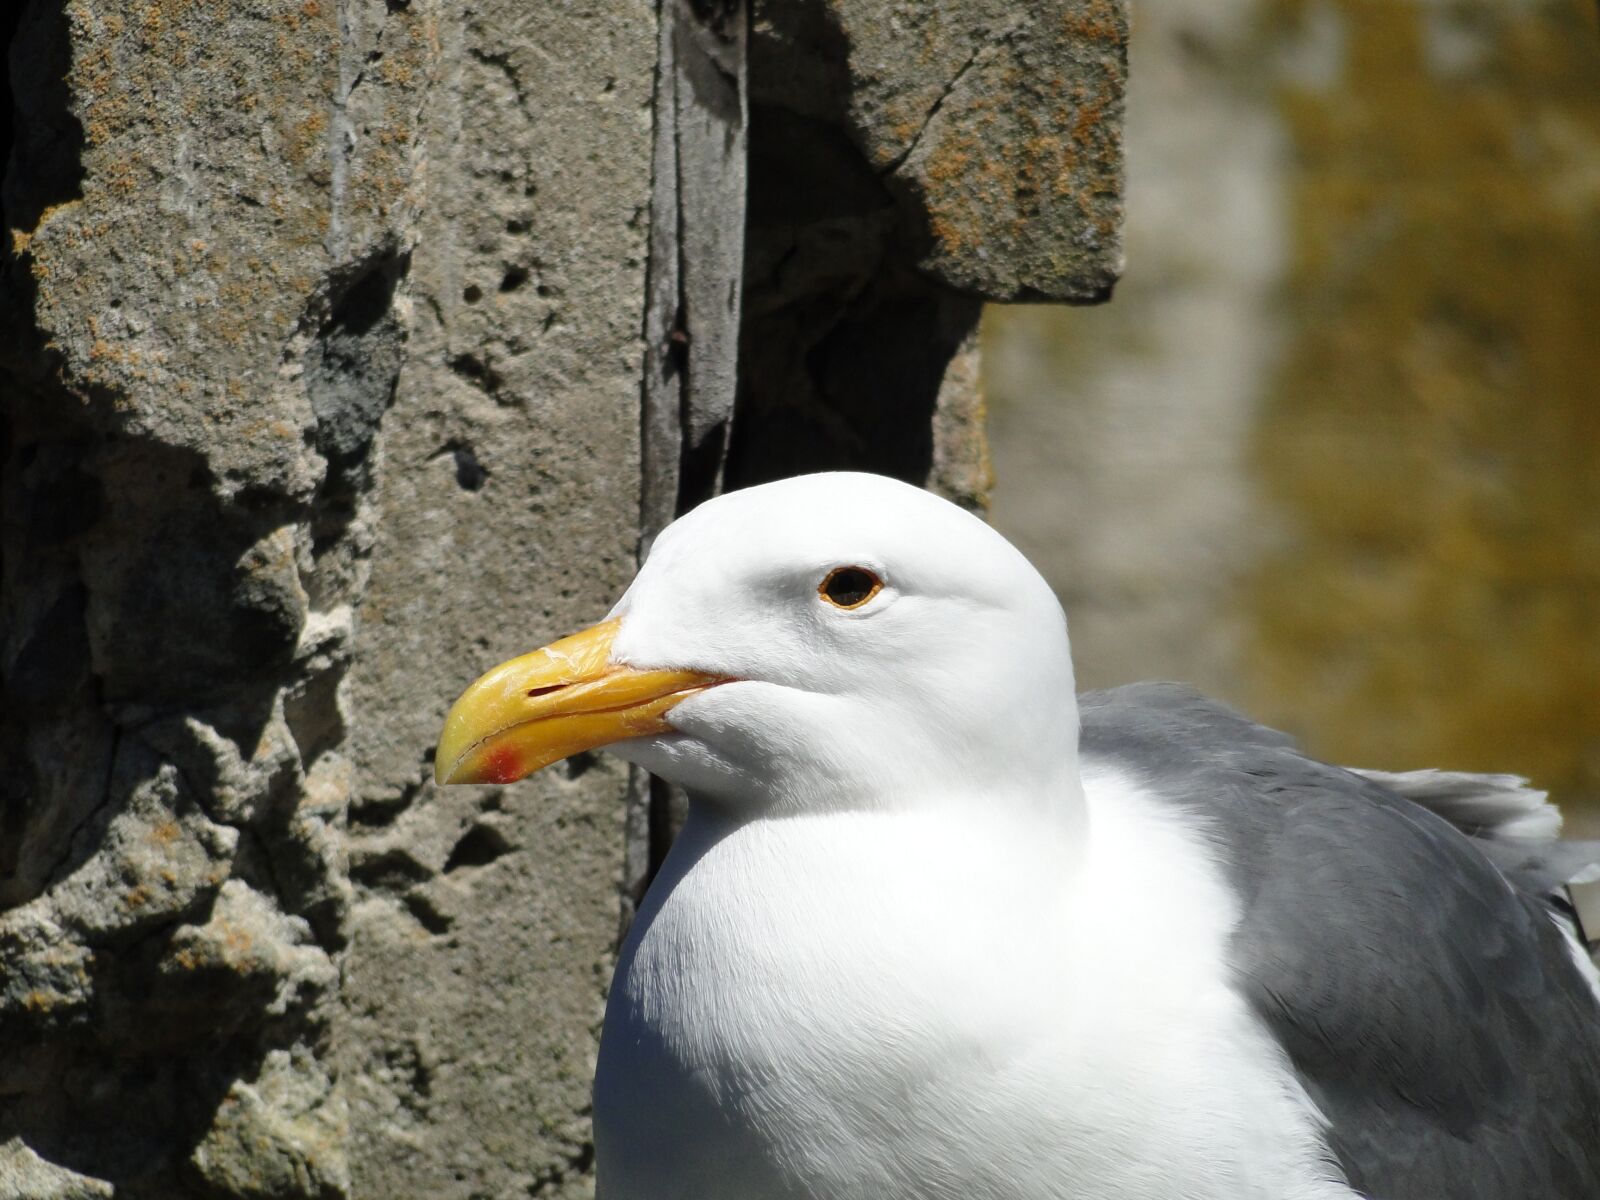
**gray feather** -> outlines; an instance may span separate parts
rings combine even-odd
[[[1329,1120],[1328,1142],[1353,1187],[1380,1200],[1591,1200],[1600,1195],[1600,1007],[1552,915],[1542,868],[1519,874],[1490,860],[1511,844],[1514,853],[1560,843],[1504,837],[1506,829],[1537,810],[1531,793],[1503,781],[1474,790],[1457,774],[1383,779],[1308,759],[1286,737],[1176,684],[1140,684],[1081,697],[1085,766],[1104,761],[1130,773],[1206,829],[1240,899],[1243,915],[1229,952],[1239,988],[1288,1055],[1308,1092]],[[1472,838],[1433,806],[1452,811],[1482,836]]]
[[[1471,837],[1486,857],[1523,887],[1567,905],[1563,889],[1600,878],[1600,841],[1560,841],[1562,821],[1560,811],[1548,801],[1548,793],[1530,786],[1527,779],[1514,775],[1425,770],[1395,773],[1349,767],[1352,772],[1434,812]]]

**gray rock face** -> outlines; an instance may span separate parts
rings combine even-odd
[[[7,223],[3,611],[3,870],[0,874],[0,1141],[59,1194],[309,1196],[349,1193],[346,1101],[335,1088],[332,1043],[352,895],[342,829],[354,779],[343,694],[370,551],[378,430],[393,397],[406,335],[403,308],[419,150],[417,114],[435,56],[431,18],[423,11],[299,1],[245,6],[30,4],[10,46],[18,135],[2,189]]]
[[[785,112],[831,124],[846,134],[870,172],[896,201],[902,242],[921,271],[948,287],[988,299],[1089,301],[1106,297],[1120,270],[1123,163],[1120,126],[1126,75],[1127,11],[1114,0],[1077,0],[1043,5],[994,0],[930,3],[925,0],[800,0],[794,3],[757,3],[755,86],[760,98]]]
[[[1121,13],[1091,31],[956,2],[880,20],[837,7],[776,12],[677,2],[673,89],[662,90],[658,9],[640,0],[570,5],[426,0],[164,0],[131,9],[83,0],[31,0],[8,27],[15,132],[0,193],[7,234],[0,308],[0,682],[0,1197],[369,1197],[578,1196],[591,1190],[587,1106],[595,1040],[620,921],[671,834],[671,802],[605,759],[583,755],[514,789],[434,789],[431,752],[447,704],[483,668],[598,618],[630,576],[641,537],[712,489],[817,466],[887,469],[980,506],[987,484],[972,334],[981,297],[1102,295],[1114,270]],[[1025,124],[1098,141],[1099,165],[1061,166],[1089,207],[1033,205],[1008,154]],[[993,140],[1004,180],[974,213],[966,169],[941,182],[939,156],[975,135]],[[1105,103],[1042,104],[1015,72],[1048,61]],[[970,217],[956,241],[928,231]]]

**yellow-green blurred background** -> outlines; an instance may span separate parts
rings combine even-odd
[[[994,519],[1043,569],[1066,602],[1083,687],[1154,677],[1186,679],[1299,736],[1314,753],[1356,765],[1517,771],[1548,787],[1569,812],[1569,830],[1600,834],[1600,31],[1596,0],[1147,0],[1136,2],[1128,128],[1127,271],[1112,303],[1098,309],[992,308],[985,321],[985,371],[995,469]]]

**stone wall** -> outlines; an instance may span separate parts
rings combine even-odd
[[[988,483],[973,337],[982,298],[1103,299],[1118,269],[1125,14],[1107,0],[1020,11],[1000,0],[902,4],[522,3],[512,0],[160,0],[132,7],[89,0],[32,0],[7,17],[10,146],[0,195],[7,241],[0,301],[0,679],[0,1197],[573,1197],[590,1191],[587,1097],[601,1007],[619,927],[671,831],[670,801],[604,758],[584,755],[512,789],[434,789],[430,757],[443,712],[485,666],[596,619],[629,577],[642,539],[715,488],[835,464],[887,470],[980,506]]]

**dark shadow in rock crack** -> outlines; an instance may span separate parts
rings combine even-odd
[[[751,106],[749,198],[738,391],[726,480],[731,489],[803,472],[833,469],[871,469],[922,484],[933,464],[933,420],[947,364],[975,326],[981,305],[923,278],[904,259],[897,243],[899,217],[887,189],[838,126],[775,106]]]
[[[447,875],[461,868],[485,866],[495,861],[515,848],[505,834],[495,826],[486,824],[477,824],[468,829],[451,850],[442,869]]]
[[[382,418],[392,403],[404,352],[404,331],[392,308],[396,288],[409,269],[409,255],[384,253],[365,263],[335,294],[305,357],[305,385],[316,421],[315,447],[329,462],[331,490],[337,490],[336,477],[343,477],[350,487],[359,488],[367,482],[366,460]]]
[[[0,192],[0,230],[32,231],[48,208],[79,197],[84,173],[81,161],[85,140],[83,127],[71,110],[71,43],[66,5],[58,0],[37,0],[9,5],[0,20],[0,71],[5,75],[0,91],[0,171],[5,172]]]

